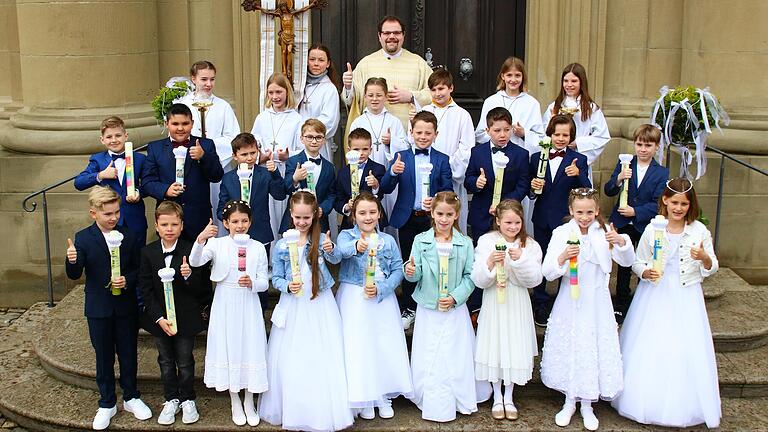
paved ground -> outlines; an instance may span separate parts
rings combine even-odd
[[[7,327],[24,313],[27,309],[11,308],[6,308],[0,307],[0,331]],[[4,416],[0,413],[0,430],[4,431],[23,432],[27,432],[27,430],[18,426],[13,422],[4,418]]]

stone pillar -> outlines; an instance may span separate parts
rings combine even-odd
[[[21,75],[19,63],[19,43],[16,19],[16,4],[12,2],[3,2],[0,6],[0,38],[0,121],[8,119],[11,113],[15,112],[20,107],[21,101]]]
[[[0,130],[0,144],[8,149],[29,153],[86,154],[103,148],[97,139],[100,121],[110,115],[118,115],[126,121],[132,141],[142,144],[160,136],[161,131],[153,118],[150,102],[158,86],[157,14],[156,0],[95,2],[17,0],[16,7],[23,106]]]

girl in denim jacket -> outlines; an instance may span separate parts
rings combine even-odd
[[[410,398],[413,392],[406,340],[402,327],[398,303],[393,291],[403,279],[402,261],[398,247],[393,237],[376,229],[382,210],[381,203],[367,190],[356,197],[352,204],[351,217],[356,226],[339,234],[338,245],[342,258],[339,278],[341,283],[336,297],[343,323],[343,327],[349,406],[359,410],[360,418],[374,419],[374,406],[378,407],[381,419],[394,417],[390,399],[402,395]],[[371,282],[366,274],[369,269],[374,278]]]

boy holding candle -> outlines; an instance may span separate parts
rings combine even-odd
[[[610,221],[620,234],[628,234],[634,246],[636,247],[645,228],[653,217],[658,213],[658,204],[670,172],[653,158],[659,149],[661,133],[654,125],[643,124],[634,131],[634,141],[635,155],[628,166],[623,166],[622,162],[617,163],[610,180],[604,184],[605,195],[614,196],[621,193],[624,182],[628,182],[627,205],[622,207],[617,203],[610,217]],[[617,323],[622,324],[631,303],[630,289],[631,267],[619,266],[617,271],[616,294],[614,306]]]
[[[131,143],[130,149],[126,149],[126,142],[128,137],[123,120],[115,115],[102,120],[100,141],[108,150],[94,154],[90,157],[87,167],[74,179],[74,185],[77,190],[82,191],[97,185],[107,186],[119,194],[121,198],[121,216],[117,225],[127,227],[133,231],[140,240],[145,241],[147,226],[144,203],[138,188],[138,180],[143,168],[146,155],[133,151]]]
[[[116,352],[120,367],[120,383],[123,393],[124,409],[133,413],[138,420],[151,419],[151,411],[140,398],[140,394],[137,388],[137,352],[138,312],[135,293],[138,268],[137,260],[142,244],[129,229],[119,225],[121,196],[108,187],[96,186],[89,192],[89,214],[95,223],[76,233],[74,244],[69,238],[65,266],[67,276],[74,280],[79,279],[85,270],[85,310],[91,342],[96,355],[96,381],[100,392],[99,408],[93,422],[94,430],[102,430],[108,427],[111,419],[117,412],[115,388],[114,359]],[[115,237],[122,238],[115,260],[110,251],[106,241]]]
[[[359,159],[357,163],[357,172],[359,188],[358,192],[367,191],[378,197],[380,182],[386,171],[385,167],[369,158],[372,147],[372,140],[371,135],[366,129],[356,128],[348,135],[349,150],[359,153]],[[345,163],[337,172],[334,209],[340,214],[344,215],[340,230],[353,228],[350,218],[352,209],[353,193],[351,184],[350,165]],[[380,228],[386,226],[386,216],[382,214],[378,224]]]
[[[162,425],[174,424],[177,412],[183,411],[182,423],[187,424],[196,422],[199,418],[195,403],[194,378],[195,362],[193,352],[196,335],[204,329],[205,325],[201,318],[201,300],[210,296],[211,284],[199,268],[192,269],[188,263],[193,243],[180,238],[183,227],[183,211],[180,205],[171,201],[163,201],[155,211],[155,228],[160,239],[142,248],[138,283],[145,300],[145,308],[142,315],[143,327],[153,335],[158,352],[158,362],[164,389],[165,402],[157,421]],[[158,272],[172,270],[171,296],[166,296],[163,283]]]

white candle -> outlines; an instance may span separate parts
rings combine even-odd
[[[111,279],[113,280],[121,276],[120,267],[120,247],[124,237],[123,234],[116,230],[113,230],[108,233],[105,238],[110,253],[111,269]],[[112,287],[112,295],[120,295],[122,291],[121,289]]]
[[[494,177],[495,175],[493,194],[492,202],[491,206],[494,207],[500,203],[503,184],[504,172],[509,160],[509,158],[502,152],[497,152],[492,155],[492,160],[494,168]]]
[[[360,154],[357,150],[351,150],[346,153],[346,158],[349,165],[350,176],[351,186],[351,197],[354,198],[359,194],[360,184],[360,179],[358,175],[358,171]]]
[[[283,237],[286,241],[289,252],[290,260],[292,281],[302,283],[298,251],[298,242],[300,238],[300,232],[295,229],[288,229],[283,235]],[[295,295],[300,296],[303,294],[303,289],[300,289]]]
[[[536,178],[542,180],[546,180],[546,171],[549,159],[549,152],[552,147],[551,138],[549,137],[545,137],[540,141],[539,145],[541,149],[537,171]],[[534,194],[542,194],[543,188],[539,188],[534,190]]]
[[[504,304],[506,300],[506,283],[507,279],[504,267],[504,261],[495,263],[497,285],[496,289],[497,295],[497,304]],[[495,249],[497,251],[506,252],[507,245],[503,238],[499,238],[496,244]],[[505,254],[505,261],[506,259],[506,253]]]
[[[175,302],[172,283],[175,275],[175,269],[167,267],[158,270],[158,275],[163,284],[163,288],[167,319],[170,323],[170,331],[174,336],[177,332],[177,320],[175,308]]]
[[[378,243],[378,234],[374,232],[369,234],[367,239],[368,245],[368,258],[366,272],[366,285],[369,286],[373,285],[375,283],[376,265],[376,258]],[[369,298],[373,298],[370,295]]]
[[[628,197],[629,179],[625,179],[623,182],[621,191],[620,193],[619,208],[626,208],[628,204]],[[619,160],[622,167],[622,171],[629,168],[633,155],[629,154],[619,154]]]
[[[187,148],[182,146],[173,149],[173,153],[175,158],[175,175],[176,179],[175,182],[182,185],[184,184],[184,170],[185,162],[187,154]]]
[[[238,270],[243,276],[246,272],[246,251],[250,238],[249,234],[236,234],[233,236],[233,240],[237,247],[237,264]]]
[[[430,197],[430,179],[431,173],[433,166],[431,163],[423,163],[418,165],[418,171],[420,175],[421,191],[421,196],[422,200]]]
[[[133,146],[133,142],[126,142],[125,145],[125,184],[128,197],[132,196],[136,193],[135,182],[134,167]]]
[[[436,243],[436,246],[439,258],[439,273],[438,278],[439,298],[447,298],[449,294],[448,290],[449,276],[449,258],[454,245],[450,243]],[[447,310],[447,308],[439,308],[442,310]]]
[[[316,193],[316,170],[320,166],[311,161],[305,161],[301,166],[307,170],[307,176],[306,180],[308,189],[313,193]]]
[[[652,269],[656,271],[661,276],[664,269],[664,254],[663,247],[666,229],[669,222],[663,215],[656,215],[650,222],[654,231],[654,239],[652,247]]]
[[[247,203],[249,203],[250,197],[250,181],[252,170],[248,168],[248,163],[241,163],[237,171],[237,175],[239,179],[240,183],[241,191],[241,199]]]

